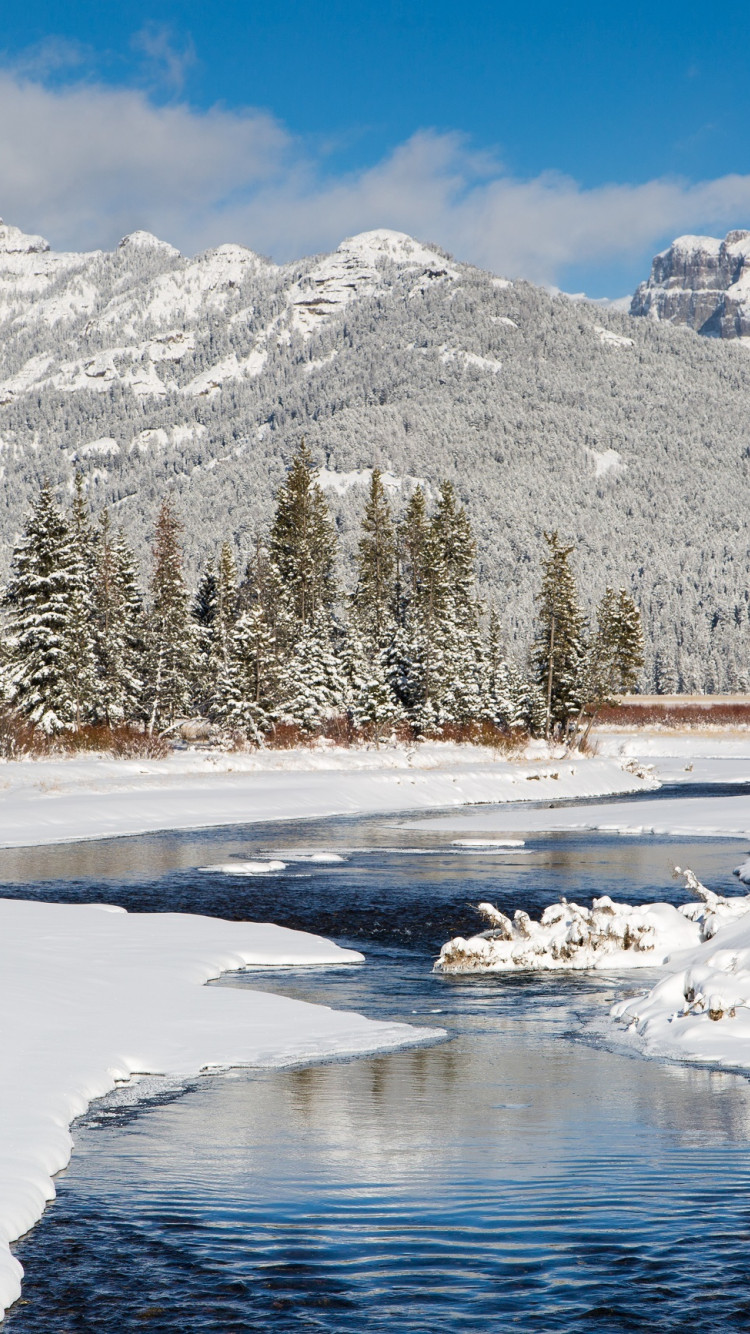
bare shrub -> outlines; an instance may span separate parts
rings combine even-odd
[[[103,725],[88,725],[56,735],[50,742],[50,750],[65,754],[86,753],[107,753],[120,758],[164,758],[170,753],[171,747],[165,738],[157,734],[150,735],[143,730],[128,723],[110,727]]]
[[[597,717],[597,725],[648,726],[658,726],[668,728],[719,726],[731,727],[750,726],[750,698],[746,701],[721,701],[701,703],[690,702],[682,704],[652,701],[643,704],[625,703],[602,708]]]
[[[7,706],[0,709],[0,758],[9,759],[16,759],[28,756],[40,756],[49,754],[53,745],[51,738],[40,729],[36,728],[29,720],[15,710]]]

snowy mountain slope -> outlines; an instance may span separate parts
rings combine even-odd
[[[175,493],[186,522],[186,546],[192,570],[228,535],[242,557],[269,518],[276,487],[303,434],[319,460],[345,552],[351,551],[369,472],[375,462],[389,474],[397,508],[419,478],[433,493],[442,477],[452,477],[476,527],[483,591],[497,600],[511,645],[521,654],[529,641],[542,529],[555,527],[580,546],[579,571],[586,596],[599,597],[606,582],[632,582],[653,637],[649,679],[664,688],[735,688],[748,680],[747,512],[750,502],[750,358],[745,347],[557,296],[462,265],[398,232],[374,231],[346,240],[333,254],[278,267],[239,245],[223,246],[190,260],[146,233],[133,233],[112,254],[54,255],[40,239],[0,229],[0,529],[2,566],[43,475],[68,487],[76,464],[85,472],[95,509],[107,503],[146,556],[155,509],[167,488]]]
[[[654,258],[650,278],[640,285],[632,299],[631,314],[686,325],[704,335],[729,339],[750,339],[750,231],[737,230],[729,233],[724,240],[701,236],[683,236],[676,239],[669,248]]]

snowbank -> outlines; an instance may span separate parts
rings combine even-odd
[[[352,964],[363,957],[315,936],[266,924],[235,923],[184,914],[129,914],[118,908],[0,900],[0,1007],[4,1016],[0,1102],[0,1315],[19,1295],[22,1269],[7,1247],[37,1221],[54,1192],[52,1176],[66,1165],[71,1151],[70,1123],[95,1099],[137,1074],[151,1073],[178,1080],[207,1069],[244,1065],[276,1065],[392,1048],[438,1036],[442,1031],[381,1022],[245,988],[207,987],[202,984],[226,971],[247,967]]]
[[[639,727],[595,730],[592,734],[597,756],[650,765],[653,773],[665,784],[750,782],[750,730],[738,728],[679,729],[675,728],[654,729]]]
[[[715,928],[697,947],[672,959],[669,973],[644,995],[621,1002],[612,1008],[612,1017],[627,1028],[625,1037],[629,1044],[648,1054],[750,1068],[750,901],[749,897],[723,900],[715,917]],[[733,905],[734,911],[725,911],[724,904]]]
[[[0,846],[18,846],[121,835],[167,829],[187,829],[247,822],[428,809],[472,803],[535,801],[630,792],[658,784],[616,759],[554,760],[543,745],[532,746],[518,759],[499,759],[491,750],[478,747],[432,743],[411,747],[351,750],[329,748],[243,753],[179,752],[164,760],[116,760],[104,757],[77,757],[0,763]]]
[[[733,873],[745,884],[750,884],[750,858],[737,867]]]
[[[502,834],[509,832],[535,833],[565,831],[593,831],[626,835],[664,835],[680,837],[714,837],[750,839],[750,802],[746,795],[731,796],[643,799],[635,803],[623,801],[575,806],[537,806],[521,811],[514,809],[461,812],[426,821],[414,820],[413,827],[443,832]]]
[[[675,907],[667,903],[634,906],[613,902],[607,895],[594,900],[591,910],[564,899],[546,908],[538,922],[531,919],[526,912],[517,909],[512,920],[488,903],[478,904],[478,911],[491,924],[489,929],[468,939],[458,936],[444,945],[434,970],[445,973],[507,972],[520,970],[587,969],[607,968],[617,970],[664,965],[675,952],[688,950],[713,937],[721,926],[750,912],[750,896],[724,898],[703,887],[690,870],[685,872],[686,885],[699,902]]]

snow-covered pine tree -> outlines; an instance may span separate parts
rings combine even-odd
[[[361,635],[379,650],[392,638],[395,625],[396,593],[396,535],[389,504],[382,482],[382,474],[378,468],[373,468],[370,489],[361,524],[361,534],[357,554],[358,581],[352,600],[355,621]]]
[[[397,534],[397,607],[399,624],[408,627],[413,619],[415,609],[421,597],[427,562],[430,531],[425,493],[421,486],[416,488],[410,497]]]
[[[314,475],[316,467],[304,440],[278,493],[276,510],[269,538],[268,555],[275,586],[275,594],[286,615],[293,643],[315,619],[319,612],[329,612],[337,593],[335,580],[336,540],[335,531],[324,495]]]
[[[617,594],[613,627],[614,649],[613,655],[617,689],[618,693],[628,693],[635,689],[644,666],[644,638],[641,614],[633,598],[626,589],[621,588]]]
[[[146,616],[146,662],[145,685],[149,732],[171,725],[191,707],[191,686],[195,671],[193,623],[189,613],[188,593],[183,575],[180,539],[182,527],[170,499],[163,502],[156,522],[149,604]]]
[[[230,633],[226,660],[220,664],[212,704],[212,713],[214,717],[260,744],[273,725],[273,711],[277,700],[279,667],[273,634],[267,622],[262,605],[258,602],[240,614]]]
[[[507,662],[503,649],[499,616],[493,606],[490,611],[483,660],[482,692],[480,710],[480,715],[498,727],[509,731],[526,726],[526,684],[517,669]]]
[[[585,653],[580,687],[581,699],[577,725],[579,726],[585,711],[588,715],[588,722],[581,745],[585,743],[596,716],[604,705],[615,703],[617,695],[633,689],[643,666],[644,648],[640,613],[628,591],[622,588],[617,593],[608,586],[597,608],[595,631]]]
[[[122,532],[113,528],[109,512],[105,509],[100,516],[95,545],[95,562],[93,583],[95,639],[99,678],[98,717],[110,726],[137,720],[141,714],[143,640],[142,605],[134,556]]]
[[[210,711],[212,701],[216,695],[219,677],[226,672],[230,654],[230,641],[237,618],[239,593],[235,560],[229,542],[222,545],[217,564],[210,560],[199,583],[192,607],[192,614],[197,628],[196,663],[196,683],[199,700],[204,711]]]
[[[347,692],[346,681],[333,642],[333,625],[331,616],[321,608],[303,631],[290,657],[281,663],[279,686],[279,703],[275,711],[276,721],[296,726],[308,734],[320,732],[327,722],[345,714],[347,705]]]
[[[430,582],[433,586],[432,607],[433,668],[431,681],[433,705],[441,722],[465,725],[479,718],[482,712],[484,653],[480,629],[480,608],[475,597],[475,571],[476,545],[470,523],[464,507],[458,504],[452,483],[444,480],[430,529]]]
[[[431,689],[436,657],[434,627],[438,589],[436,574],[435,556],[425,494],[422,487],[417,487],[410,497],[397,533],[397,607],[398,629],[386,652],[386,669],[391,688],[409,719],[418,730],[429,730],[436,723]]]
[[[71,585],[70,604],[66,625],[64,649],[74,702],[74,727],[97,720],[100,709],[100,686],[96,647],[96,632],[91,612],[94,598],[95,538],[81,472],[75,471],[74,494],[70,515],[70,526],[74,564],[74,577]]]
[[[556,724],[565,729],[571,716],[576,714],[580,706],[581,677],[583,668],[585,623],[570,562],[574,547],[561,545],[557,531],[544,534],[549,553],[542,560],[543,574],[541,588],[537,595],[539,630],[533,649],[533,659],[536,681],[546,697],[546,733],[548,737]]]
[[[341,658],[342,669],[346,683],[346,698],[349,717],[354,729],[379,744],[383,737],[405,716],[390,685],[388,665],[388,649],[380,650],[374,645],[371,638],[361,635],[356,624],[349,627]]]
[[[69,521],[56,503],[49,483],[45,483],[27,524],[23,537],[15,549],[11,575],[2,600],[7,612],[6,650],[8,694],[12,702],[48,733],[58,732],[87,722],[96,687],[90,624],[82,627],[80,613],[82,597],[83,562]],[[73,642],[76,627],[81,635],[81,643]]]

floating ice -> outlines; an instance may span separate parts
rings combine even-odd
[[[240,876],[253,876],[276,872],[286,869],[286,863],[279,860],[272,860],[262,861],[235,861],[197,868],[200,872]]]
[[[521,848],[525,846],[525,840],[519,839],[457,839],[452,841],[452,846],[468,849],[500,849]]]

